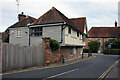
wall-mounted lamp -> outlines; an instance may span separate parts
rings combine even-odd
[[[14,31],[11,31],[11,34],[14,34]]]
[[[29,32],[24,32],[27,34]]]

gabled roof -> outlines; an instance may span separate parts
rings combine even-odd
[[[103,37],[107,38],[106,37],[110,38],[108,37],[115,38],[118,36],[118,29],[120,29],[120,27],[93,27],[89,30],[88,35],[88,37],[91,37],[102,38],[100,37],[105,38]]]
[[[79,18],[75,18],[69,19],[72,21],[76,28],[82,32],[84,32],[84,25],[86,25],[86,17],[83,17]]]
[[[64,24],[64,22],[71,26],[75,26],[74,25],[66,16],[56,9],[57,8],[52,7],[52,9],[51,9],[44,14],[36,20],[33,24],[43,24],[52,23],[56,23],[63,22]]]
[[[26,17],[17,22],[8,28],[22,27],[25,27],[29,24],[33,23],[36,19],[30,16],[26,16]]]

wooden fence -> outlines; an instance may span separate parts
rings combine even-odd
[[[3,72],[11,70],[20,69],[33,66],[40,66],[44,64],[44,51],[43,46],[42,44],[34,46],[23,47],[21,46],[14,45],[7,43],[2,43],[2,70]]]

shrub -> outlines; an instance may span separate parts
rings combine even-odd
[[[102,52],[104,52],[104,54],[109,54],[116,55],[120,55],[120,49],[106,49]]]
[[[50,46],[52,50],[56,50],[60,48],[60,45],[58,41],[53,39],[50,39]]]
[[[83,49],[83,53],[88,53],[89,51],[89,49]]]
[[[88,46],[89,44],[89,51],[95,53],[99,52],[98,51],[99,46],[100,48],[100,42],[99,42],[97,40],[89,42]]]

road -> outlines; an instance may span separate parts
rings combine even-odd
[[[57,67],[53,68],[41,69],[30,71],[23,72],[11,74],[5,75],[3,75],[3,78],[38,78],[39,80],[41,79],[48,80],[46,79],[57,78],[77,78],[75,79],[79,78],[79,80],[83,78],[94,78],[95,80],[99,78],[111,65],[115,63],[116,60],[118,60],[118,56],[114,55],[96,55],[96,58],[91,59],[87,61],[77,63],[65,66]]]

